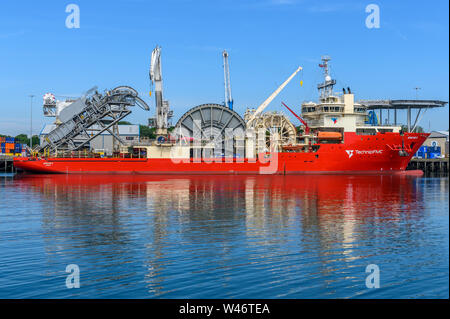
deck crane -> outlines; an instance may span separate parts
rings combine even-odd
[[[225,106],[229,106],[227,107],[231,110],[233,110],[233,101],[231,91],[231,85],[229,68],[228,57],[229,56],[226,50],[224,50],[222,55],[223,55],[224,78],[225,92]]]
[[[299,120],[305,127],[305,134],[307,134],[308,135],[310,131],[310,128],[307,123],[290,108],[283,102],[281,102],[283,106],[284,106]]]
[[[156,105],[156,129],[157,141],[161,143],[167,139],[167,135],[168,123],[169,119],[172,115],[172,113],[169,109],[169,102],[163,99],[162,79],[161,58],[161,47],[157,46],[152,52],[151,58],[151,62],[149,74],[151,82],[154,86],[154,90]]]
[[[284,88],[302,68],[302,67],[299,66],[293,74],[275,90],[256,110],[250,117],[247,122],[247,126],[251,126],[253,121],[270,103]]]

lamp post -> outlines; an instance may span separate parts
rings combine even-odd
[[[32,149],[32,144],[33,146],[32,139],[33,135],[32,134],[32,103],[34,95],[29,95],[30,99],[30,149]]]
[[[415,87],[414,89],[416,92],[415,99],[418,100],[418,90],[422,89],[419,87]]]

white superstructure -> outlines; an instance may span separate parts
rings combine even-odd
[[[328,62],[332,59],[328,56],[322,56],[322,62],[319,66],[324,69],[324,82],[318,85],[319,95],[319,103],[311,102],[303,102],[301,109],[302,117],[305,119],[311,129],[327,128],[328,131],[347,132],[354,132],[362,134],[374,134],[378,131],[385,132],[400,132],[401,126],[388,126],[368,124],[367,113],[367,107],[354,101],[354,95],[349,88],[343,90],[343,94],[333,93],[333,88],[336,82],[330,75]]]

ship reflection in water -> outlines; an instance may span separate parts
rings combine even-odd
[[[0,298],[320,298],[448,298],[448,178],[427,179],[402,176],[343,176],[328,175],[306,176],[141,176],[24,175],[2,181],[1,187],[6,199],[0,206],[0,232],[2,255],[0,259]],[[67,264],[77,264],[80,268],[80,289],[67,289],[65,285]],[[367,289],[365,268],[370,264],[378,265],[381,277],[379,289]]]

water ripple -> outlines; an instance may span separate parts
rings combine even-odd
[[[0,298],[449,298],[448,250],[448,178],[418,178],[387,176],[250,176],[68,176],[0,176],[0,188],[3,199],[0,204]],[[80,289],[67,289],[65,267],[76,263],[80,269]],[[380,289],[368,289],[365,284],[368,264],[377,264],[380,270]]]

